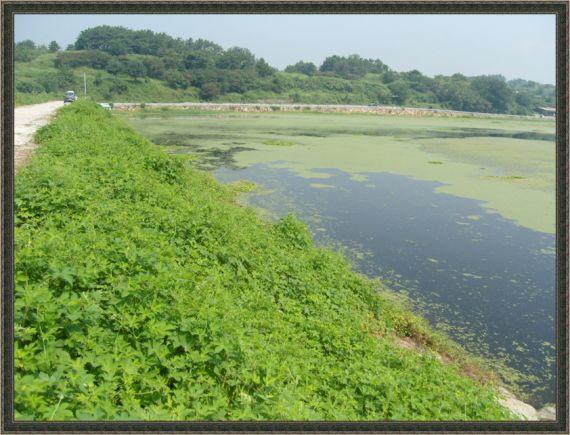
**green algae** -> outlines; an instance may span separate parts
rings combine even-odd
[[[250,192],[256,189],[257,185],[257,184],[249,180],[240,180],[227,184],[226,185],[229,189],[235,192],[239,193],[243,193]]]
[[[316,183],[310,183],[310,187],[316,188],[319,189],[334,189],[336,186],[328,184]]]
[[[296,145],[296,143],[292,141],[283,141],[269,140],[266,140],[262,141],[263,144],[273,146],[289,146]]]
[[[298,176],[310,179],[329,179],[335,175],[325,171],[335,169],[349,173],[353,181],[365,181],[365,173],[386,172],[439,183],[436,191],[479,201],[488,213],[496,213],[522,226],[541,232],[555,233],[555,144],[553,140],[537,140],[554,137],[554,123],[549,121],[511,118],[494,119],[378,116],[347,114],[280,113],[261,114],[219,113],[194,115],[190,112],[172,115],[151,122],[130,116],[129,122],[152,141],[168,132],[204,148],[228,149],[228,139],[246,144],[247,151],[232,153],[237,165],[242,167],[260,163],[287,169]],[[292,143],[296,146],[276,146],[271,143]]]
[[[478,275],[470,273],[463,273],[461,274],[465,277],[476,279],[483,279],[483,276]]]
[[[360,182],[367,181],[368,179],[368,177],[366,175],[358,173],[352,173],[350,177],[351,180],[354,181]]]

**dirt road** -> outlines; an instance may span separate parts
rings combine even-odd
[[[57,109],[63,106],[63,102],[58,101],[19,107],[15,108],[14,125],[15,164],[16,170],[23,165],[30,154],[37,146],[33,141],[33,137],[36,130],[47,123],[54,115]]]

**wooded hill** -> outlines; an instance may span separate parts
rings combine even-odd
[[[82,31],[75,42],[62,51],[55,41],[45,47],[28,40],[17,43],[15,49],[16,103],[23,104],[59,98],[66,89],[83,90],[83,73],[87,76],[88,95],[98,100],[146,102],[205,101],[340,104],[373,104],[429,107],[468,111],[529,115],[539,106],[555,106],[555,87],[521,79],[508,81],[500,75],[468,77],[461,75],[428,77],[417,70],[397,73],[379,59],[365,59],[357,55],[327,57],[319,67],[310,62],[300,61],[280,71],[245,48],[234,47],[226,49],[208,40],[174,38],[166,34],[143,30],[135,31],[121,27],[99,26]]]

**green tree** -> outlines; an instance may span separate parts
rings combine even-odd
[[[272,67],[262,58],[257,61],[255,66],[257,73],[260,77],[267,77],[272,75],[276,70],[276,69]]]
[[[143,59],[142,62],[145,68],[147,76],[156,79],[162,79],[165,73],[165,69],[164,62],[160,58],[152,56],[148,56]]]
[[[125,73],[136,80],[140,77],[144,77],[146,73],[146,69],[142,61],[137,60],[128,60],[124,62],[124,69]]]
[[[388,84],[398,80],[399,76],[399,74],[395,71],[391,70],[387,70],[387,71],[383,73],[382,78],[383,83]]]
[[[471,84],[472,88],[480,94],[488,103],[488,111],[495,113],[508,113],[509,108],[513,101],[513,93],[508,87],[504,78],[500,76],[481,76],[474,78]]]
[[[94,79],[94,84],[95,86],[99,86],[101,85],[103,81],[101,72],[97,72]]]
[[[486,100],[476,91],[472,88],[468,80],[464,77],[458,77],[461,75],[454,75],[452,78],[439,76],[435,79],[436,95],[440,103],[446,107],[455,110],[480,112],[486,110]]]
[[[249,50],[242,48],[237,47],[233,47],[225,51],[219,58],[216,64],[217,67],[223,69],[245,69],[249,67],[253,67],[255,64],[255,57]]]
[[[48,47],[49,52],[53,53],[59,51],[61,48],[58,43],[54,40],[55,41],[51,41]]]
[[[185,56],[184,63],[184,68],[191,70],[200,69],[204,69],[208,67],[211,63],[211,56],[204,52],[200,51],[192,51]]]
[[[184,68],[183,58],[181,53],[176,51],[172,49],[169,49],[165,51],[161,57],[164,64],[165,70],[183,70]]]
[[[219,84],[215,83],[204,83],[200,90],[200,94],[202,99],[208,101],[210,101],[216,98],[220,95],[221,91]]]
[[[87,66],[96,69],[105,69],[110,61],[114,59],[113,56],[99,50],[86,50],[82,51],[72,51],[58,52],[54,60],[54,66],[57,68],[66,67],[77,68],[75,67]]]
[[[112,83],[110,89],[109,89],[111,93],[122,94],[126,93],[128,91],[128,87],[126,83],[125,83],[121,80],[115,77],[115,78]]]
[[[116,58],[112,58],[108,63],[106,67],[106,69],[108,72],[116,77],[118,74],[122,72],[123,68],[123,66],[121,62]]]
[[[285,70],[286,72],[295,73],[300,73],[304,74],[308,76],[313,76],[317,71],[317,67],[313,63],[309,62],[300,61],[295,64],[287,66]]]
[[[396,104],[400,105],[404,105],[407,101],[410,95],[410,87],[404,80],[398,80],[387,85],[392,94],[392,101]]]
[[[428,77],[423,75],[419,70],[413,70],[408,72],[403,73],[402,75],[406,82],[409,84],[410,88],[420,93],[424,93],[429,92],[432,85],[433,80]]]
[[[388,70],[388,67],[378,59],[365,59],[356,54],[354,54],[347,57],[343,57],[335,55],[327,58],[325,60],[319,69],[322,72],[335,74],[336,75],[348,79],[357,79],[361,78],[368,73],[382,73]]]
[[[37,55],[37,48],[34,42],[30,40],[25,40],[15,44],[15,52],[14,57],[15,61],[24,62],[28,62],[34,59]]]
[[[188,88],[191,84],[192,80],[192,76],[189,72],[185,72],[174,70],[167,70],[164,75],[164,77],[169,87],[176,89],[184,89]]]
[[[46,91],[43,86],[35,80],[21,80],[16,83],[15,87],[18,92],[36,94]]]
[[[221,86],[224,93],[238,93],[242,94],[254,88],[257,75],[254,69],[250,68],[251,69],[239,70],[233,70],[221,71],[218,75],[218,82]]]

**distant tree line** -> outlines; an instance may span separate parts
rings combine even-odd
[[[55,53],[54,65],[60,73],[45,77],[41,83],[20,82],[19,92],[33,92],[38,86],[48,92],[59,85],[72,85],[72,70],[79,67],[88,67],[107,72],[114,77],[112,90],[117,93],[125,92],[130,84],[119,78],[127,76],[134,81],[153,79],[160,80],[173,89],[196,88],[203,100],[225,99],[233,95],[246,95],[251,98],[278,97],[295,102],[415,105],[430,106],[457,110],[496,113],[529,114],[538,106],[555,105],[555,86],[517,79],[508,81],[502,76],[492,75],[472,77],[461,75],[427,77],[417,70],[406,72],[395,72],[378,59],[366,59],[356,55],[327,57],[319,67],[310,62],[300,61],[280,71],[244,48],[234,47],[225,49],[211,41],[175,38],[163,33],[156,33],[149,30],[132,30],[121,27],[99,26],[82,31],[74,44],[62,51],[55,40],[48,47],[37,46],[31,41],[23,41],[16,44],[15,57],[16,62],[28,62],[40,55],[49,52]]]

